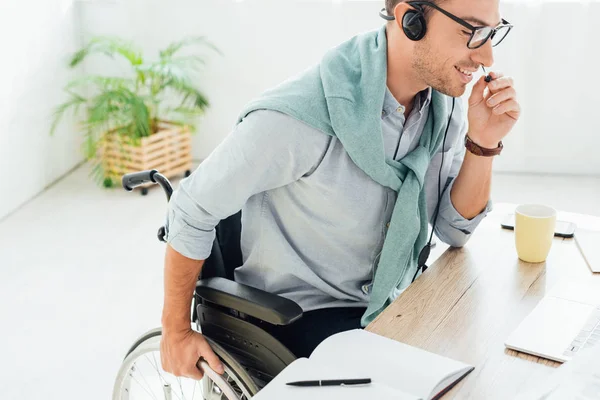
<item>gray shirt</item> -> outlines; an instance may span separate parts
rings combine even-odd
[[[167,241],[176,251],[189,258],[203,260],[209,256],[215,235],[214,228],[220,220],[242,210],[242,233],[241,242],[243,265],[234,272],[236,281],[294,300],[306,311],[326,307],[367,306],[374,272],[383,244],[396,199],[396,192],[375,182],[354,164],[339,141],[287,115],[275,111],[260,110],[249,114],[175,191],[170,202],[167,217]],[[455,210],[450,199],[450,190],[461,166],[464,155],[463,139],[466,132],[466,120],[461,101],[457,99],[445,146],[432,160],[425,178],[428,214],[432,219],[438,199],[438,176],[443,156],[440,210],[435,232],[440,239],[452,246],[461,247],[491,207],[490,202],[481,214],[468,221]],[[408,120],[404,116],[404,109],[387,89],[381,118],[386,156],[398,160],[417,146],[429,112],[431,88],[418,94]]]

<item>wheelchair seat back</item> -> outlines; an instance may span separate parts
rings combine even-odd
[[[241,266],[243,262],[240,243],[241,241],[241,211],[227,218],[220,221],[216,228],[216,237],[212,246],[211,254],[205,261],[200,278],[222,277],[230,280],[234,280],[234,272],[236,268]]]

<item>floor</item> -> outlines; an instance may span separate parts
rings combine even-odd
[[[162,269],[164,246],[156,240],[155,232],[164,220],[165,198],[157,186],[146,197],[120,190],[104,190],[94,185],[87,176],[88,171],[85,166],[76,170],[14,213],[0,222],[0,262],[3,278],[0,282],[0,314],[3,320],[0,344],[0,398],[13,400],[58,399],[110,400],[115,375],[125,352],[135,339],[145,331],[159,325],[162,302]],[[494,179],[493,196],[495,202],[544,202],[566,211],[600,215],[600,178],[582,177],[497,174]]]

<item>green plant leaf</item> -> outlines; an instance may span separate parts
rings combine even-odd
[[[87,77],[78,78],[71,81],[65,88],[67,90],[72,90],[83,86],[86,87],[95,86],[99,90],[113,90],[119,88],[127,88],[131,90],[135,89],[135,81],[130,78],[95,76],[85,76]]]
[[[77,114],[79,107],[86,103],[87,99],[75,93],[71,93],[71,99],[66,102],[61,104],[55,108],[53,115],[53,121],[51,125],[50,131],[50,135],[54,135],[55,132],[60,122],[64,116],[67,111],[73,110],[73,114]]]
[[[157,63],[146,64],[136,67],[136,70],[144,73],[154,81],[157,85],[157,90],[160,90],[163,82],[171,79],[182,80],[188,80],[188,75],[184,68],[173,63],[167,62],[155,62]]]
[[[105,176],[105,172],[102,164],[100,160],[95,159],[91,161],[91,164],[92,168],[88,176],[89,176],[99,185],[101,185],[103,181]]]
[[[169,121],[173,121],[182,125],[191,125],[193,121],[204,114],[203,110],[200,110],[196,108],[186,107],[181,107],[181,106],[166,110],[165,113],[169,115]]]
[[[138,69],[147,72],[157,86],[153,87],[153,93],[159,93],[167,89],[174,91],[181,100],[182,106],[187,104],[197,108],[202,111],[210,105],[205,95],[192,85],[187,73],[182,67],[176,64],[168,62],[161,62],[139,66]]]
[[[206,58],[198,55],[191,56],[170,58],[169,62],[175,65],[185,68],[190,68],[194,70],[198,70],[200,66],[204,66],[206,63]]]
[[[143,63],[141,52],[131,43],[120,38],[107,36],[94,37],[87,45],[73,54],[68,65],[72,68],[78,65],[88,56],[94,54],[103,54],[112,57],[119,55],[123,57],[129,61],[131,65],[139,65]]]
[[[106,124],[110,129],[119,126],[134,124],[135,128],[131,133],[135,136],[143,137],[150,134],[149,124],[150,118],[150,114],[148,108],[141,97],[127,88],[119,88],[103,92],[93,98],[89,111],[88,123],[94,126],[101,124]]]
[[[212,49],[217,53],[222,54],[218,48],[203,36],[198,36],[196,37],[187,37],[182,40],[171,43],[167,48],[163,50],[159,53],[161,60],[166,60],[170,58],[180,50],[185,47],[193,45],[202,45]]]
[[[172,88],[184,96],[181,102],[181,106],[183,107],[191,101],[191,105],[201,111],[207,108],[210,104],[208,100],[203,93],[202,93],[197,89],[186,82],[170,81],[172,82],[168,82],[166,86]]]
[[[170,112],[176,113],[180,115],[189,117],[194,118],[201,116],[203,114],[202,110],[200,110],[196,108],[184,107],[180,106],[180,107],[173,108],[168,110]]]
[[[84,137],[84,141],[82,145],[83,147],[84,155],[87,160],[91,160],[97,156],[97,146],[92,129],[87,128]]]
[[[150,128],[150,113],[148,108],[142,99],[137,96],[133,98],[133,102],[131,110],[131,117],[135,124],[136,133],[134,136],[138,138],[149,136],[153,133]]]
[[[203,111],[195,108],[177,107],[166,109],[164,112],[168,119],[169,120],[160,121],[172,125],[185,127],[192,133],[196,132],[197,119],[203,114]]]

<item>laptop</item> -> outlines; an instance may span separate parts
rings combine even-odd
[[[562,362],[570,360],[579,350],[593,346],[600,341],[600,280],[590,277],[583,281],[562,282],[553,287],[534,309],[509,336],[504,343],[507,348],[552,360]]]

